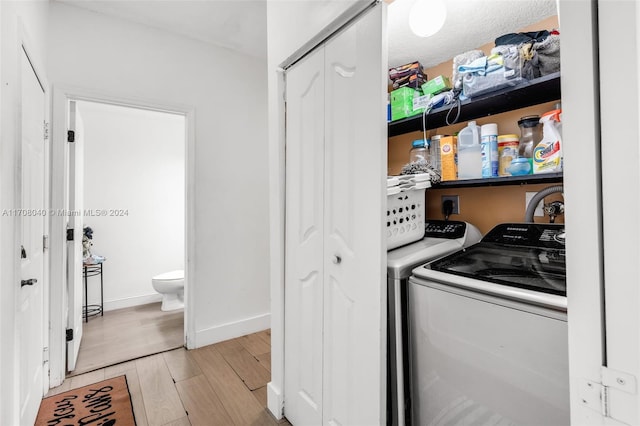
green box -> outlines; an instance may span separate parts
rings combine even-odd
[[[391,120],[393,121],[408,117],[422,113],[423,109],[413,110],[413,103],[414,97],[420,96],[420,92],[408,87],[402,87],[391,92],[390,96],[391,110]]]
[[[440,75],[428,81],[422,85],[422,90],[425,95],[429,94],[434,95],[442,92],[446,90],[451,90],[451,85],[448,77]]]

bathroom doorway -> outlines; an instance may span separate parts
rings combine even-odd
[[[83,273],[87,275],[82,305],[87,307],[82,324],[82,338],[76,364],[69,376],[183,346],[185,341],[184,310],[174,303],[171,310],[161,311],[163,296],[152,285],[153,278],[168,272],[185,271],[186,149],[186,115],[95,101],[75,100],[76,124],[81,130],[76,143],[82,144],[75,168],[81,175],[82,222],[83,256],[85,263],[99,265],[94,274],[83,266]]]

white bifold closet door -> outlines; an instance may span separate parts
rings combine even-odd
[[[316,49],[287,72],[286,161],[285,362],[285,415],[294,424],[317,425],[381,424],[385,422],[385,393],[386,249],[383,231],[383,214],[386,208],[386,123],[385,116],[386,72],[383,5],[378,5],[367,12],[356,22]]]

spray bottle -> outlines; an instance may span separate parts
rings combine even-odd
[[[542,139],[535,147],[533,153],[533,170],[534,174],[543,173],[548,173],[561,172],[563,167],[563,159],[560,129],[560,115],[562,110],[557,109],[547,112],[541,116],[540,121],[543,125],[543,135]]]

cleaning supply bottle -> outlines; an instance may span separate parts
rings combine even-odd
[[[533,154],[533,170],[534,174],[545,173],[561,172],[563,165],[563,159],[561,137],[559,129],[561,110],[556,109],[543,114],[540,119],[543,126],[543,136],[541,140],[534,149]]]
[[[518,149],[518,158],[526,158],[529,162],[529,174],[533,173],[533,151],[535,147],[542,139],[542,127],[540,123],[540,117],[537,115],[533,115],[522,117],[518,122],[521,134]],[[521,170],[525,170],[523,164]]]
[[[482,178],[482,160],[481,149],[480,130],[475,121],[470,121],[467,126],[459,132],[457,141],[458,147],[457,151],[458,171],[458,179],[477,179]]]
[[[482,178],[498,177],[498,147],[497,143],[498,127],[496,123],[489,123],[481,126],[481,145],[482,167]]]
[[[425,143],[426,142],[422,139],[412,141],[412,147],[410,151],[409,158],[409,162],[428,162],[428,150]]]

